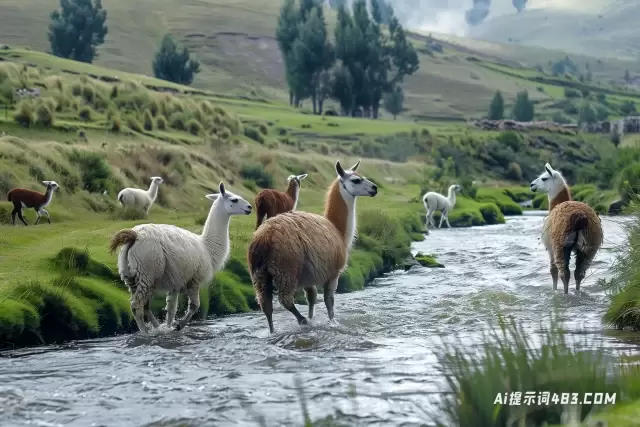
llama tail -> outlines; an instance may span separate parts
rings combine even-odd
[[[267,217],[267,212],[265,204],[261,201],[260,202],[256,201],[256,228],[257,230]]]
[[[425,196],[423,199],[423,203],[426,210],[428,211],[429,210],[428,201],[428,200]]]
[[[259,236],[253,239],[249,246],[247,253],[247,258],[249,270],[257,301],[260,307],[263,307],[263,302],[271,300],[273,293],[273,276],[268,270],[268,263],[270,255],[270,245],[266,236]]]
[[[138,235],[134,230],[130,229],[123,229],[114,235],[110,242],[109,247],[109,251],[112,255],[117,248],[123,245],[128,245],[129,247],[134,244],[137,239]]]
[[[584,250],[584,248],[588,239],[589,225],[589,216],[584,212],[573,212],[570,217],[569,221],[569,232],[566,237],[565,242],[565,248],[570,252],[575,250],[580,251]]]

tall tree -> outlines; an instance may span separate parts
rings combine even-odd
[[[515,120],[520,121],[532,121],[535,115],[534,105],[532,101],[529,100],[528,92],[525,90],[517,94],[515,103],[513,109],[513,116]]]
[[[502,120],[504,117],[504,100],[502,96],[500,91],[498,90],[495,94],[491,102],[489,107],[488,118],[490,120]]]
[[[297,100],[295,96],[296,89],[298,85],[293,64],[292,46],[298,36],[299,32],[298,26],[299,20],[299,13],[296,7],[295,0],[286,0],[281,8],[277,23],[276,32],[276,38],[283,60],[287,77],[287,82],[289,86],[289,105],[297,105]]]
[[[164,35],[159,48],[152,63],[152,67],[154,76],[160,79],[186,85],[191,84],[196,75],[200,70],[200,65],[198,61],[191,58],[189,50],[185,47],[180,48],[170,33]]]
[[[395,121],[398,114],[402,113],[404,102],[404,94],[403,90],[401,86],[397,86],[388,92],[384,96],[384,106],[387,111],[392,114]]]
[[[97,56],[97,47],[104,43],[104,39],[108,32],[108,28],[106,24],[107,12],[103,9],[101,0],[64,0],[60,0],[60,10],[53,11],[50,16],[51,20],[49,25],[48,36],[53,55],[82,62],[91,63]]]

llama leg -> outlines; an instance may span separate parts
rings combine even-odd
[[[166,320],[165,322],[166,326],[171,327],[174,321],[177,309],[179,292],[175,291],[168,291],[166,298]]]
[[[440,221],[438,227],[439,228],[441,228],[443,221],[446,216],[446,210],[442,210],[441,213]]]
[[[40,212],[40,216],[46,216],[46,218],[49,224],[51,224],[50,217],[48,211],[47,211],[43,208],[42,208],[38,211]]]
[[[18,209],[14,207],[14,208],[11,213],[12,221],[12,225],[15,225],[15,221],[17,213],[18,213]]]
[[[132,289],[132,294],[130,300],[132,313],[135,320],[141,333],[147,336],[148,332],[148,329],[144,321],[144,317],[145,307],[151,295],[151,287],[140,281],[136,280],[134,287]]]
[[[292,280],[284,276],[278,284],[278,298],[281,305],[293,314],[296,318],[299,324],[306,324],[308,323],[307,319],[303,316],[301,314],[295,306],[294,300],[296,285]]]
[[[24,217],[21,209],[19,210],[18,210],[17,214],[19,218],[23,223],[25,226],[29,226],[28,225]]]
[[[257,273],[253,278],[253,285],[256,296],[257,303],[261,308],[267,319],[270,333],[274,332],[272,316],[273,312],[273,295],[272,276],[267,273]]]
[[[554,255],[555,263],[556,267],[561,275],[561,279],[563,283],[564,291],[565,294],[568,294],[568,289],[570,277],[569,263],[570,261],[571,247],[559,246],[554,251]]]
[[[184,317],[181,319],[175,327],[175,330],[179,331],[185,326],[198,311],[200,306],[199,288],[197,283],[191,285],[187,287],[186,292],[189,301],[188,310]]]
[[[558,269],[555,263],[553,253],[549,251],[550,265],[550,272],[552,277],[553,289],[553,290],[557,290],[558,278]]]
[[[306,299],[308,303],[308,315],[309,319],[313,318],[314,312],[314,305],[316,304],[317,300],[317,290],[315,286],[311,286],[313,287],[305,288],[306,298]]]
[[[337,288],[338,282],[338,278],[335,279],[328,282],[324,285],[323,293],[324,292],[323,296],[327,310],[328,316],[331,321],[334,317],[334,295]]]
[[[431,228],[435,228],[435,222],[433,219],[433,215],[435,211],[435,209],[430,209],[427,214],[429,224],[433,227]]]
[[[446,222],[448,228],[451,228],[448,218],[448,211],[447,214],[445,218],[445,222]]]
[[[151,310],[150,305],[150,298],[147,302],[144,307],[144,313],[149,320],[152,324],[154,328],[159,328],[160,324]]]
[[[35,223],[33,224],[36,225],[39,223],[41,216],[41,214],[39,210],[38,209],[34,209],[36,213],[36,217],[37,216]]]
[[[586,274],[586,271],[595,257],[595,253],[585,252],[578,251],[576,255],[576,266],[574,272],[574,277],[576,284],[576,291],[580,291],[580,285]]]

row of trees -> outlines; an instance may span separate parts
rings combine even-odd
[[[387,94],[389,106],[401,105],[403,97],[401,87],[405,77],[416,72],[420,66],[417,53],[408,39],[404,30],[388,5],[383,9],[379,0],[369,0],[370,12],[366,0],[355,0],[350,11],[344,3],[337,6],[337,19],[333,43],[328,34],[322,0],[285,0],[277,22],[276,37],[284,62],[291,106],[299,106],[303,100],[310,98],[314,114],[322,114],[325,99],[331,98],[339,103],[342,115],[359,116],[378,118],[382,98]],[[389,21],[386,33],[383,28],[385,21]]]
[[[519,92],[516,96],[512,111],[512,116],[514,120],[521,121],[532,121],[535,116],[535,110],[534,103],[529,98],[528,92],[526,91]],[[489,106],[488,119],[491,120],[502,120],[505,116],[505,106],[504,99],[499,89],[495,94]]]
[[[107,20],[107,11],[103,8],[101,0],[60,0],[60,8],[52,12],[48,35],[52,53],[59,57],[87,63],[92,63],[97,56],[97,48],[104,43],[108,31]],[[200,69],[200,63],[191,57],[187,48],[179,46],[170,34],[166,34],[163,38],[152,64],[153,73],[158,78],[182,84],[190,84]]]

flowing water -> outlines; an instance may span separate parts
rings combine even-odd
[[[437,357],[443,337],[454,337],[467,346],[481,338],[498,313],[510,314],[534,329],[554,310],[559,310],[573,331],[587,330],[602,337],[600,319],[608,300],[595,280],[607,276],[614,256],[609,249],[625,241],[620,218],[603,218],[605,242],[579,294],[562,295],[562,283],[556,292],[552,292],[547,255],[539,239],[543,215],[528,215],[507,219],[506,225],[435,230],[413,250],[436,254],[446,269],[415,269],[390,274],[360,292],[336,295],[336,324],[329,324],[323,303],[319,304],[311,324],[303,328],[276,303],[274,318],[276,333],[270,337],[264,316],[260,312],[193,323],[182,332],[165,331],[147,339],[136,334],[12,352],[10,358],[0,358],[0,426],[208,426],[257,425],[256,416],[263,416],[267,425],[303,425],[295,378],[300,378],[313,420],[334,413],[356,425],[405,426],[430,424],[424,411],[442,396],[443,380],[438,371]],[[625,345],[605,336],[606,348],[612,352]],[[350,387],[355,387],[357,398],[350,398]]]

